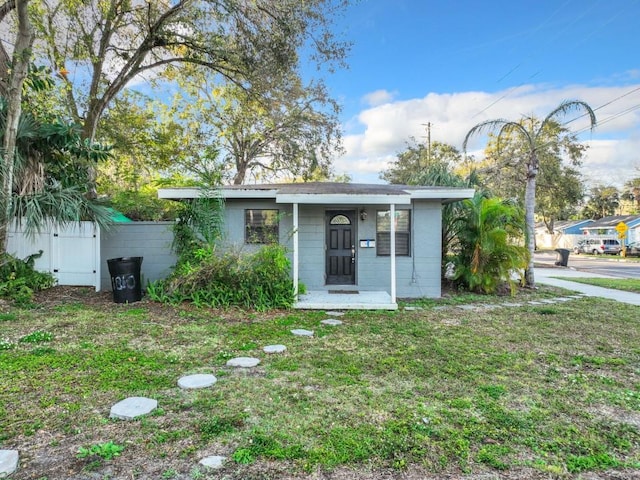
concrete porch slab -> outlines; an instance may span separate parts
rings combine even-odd
[[[398,306],[396,302],[392,302],[391,297],[387,292],[381,291],[366,291],[333,293],[330,291],[323,291],[315,290],[299,296],[298,301],[294,303],[294,308],[298,309],[317,310],[397,310]]]

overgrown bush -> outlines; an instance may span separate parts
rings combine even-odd
[[[264,246],[254,254],[231,251],[219,253],[212,247],[206,247],[194,250],[188,257],[177,266],[173,274],[166,280],[153,283],[147,288],[147,293],[151,299],[170,303],[191,302],[197,306],[224,307],[236,306],[261,310],[277,308],[290,308],[294,302],[293,282],[290,276],[290,263],[287,257],[285,248],[276,244]]]
[[[49,273],[38,272],[34,270],[35,259],[42,255],[42,250],[39,253],[31,255],[23,260],[17,258],[8,254],[3,254],[0,258],[0,297],[10,299],[18,306],[27,306],[31,304],[35,292],[52,287],[55,283],[55,278]]]

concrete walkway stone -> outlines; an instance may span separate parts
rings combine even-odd
[[[343,324],[343,322],[339,320],[335,319],[328,319],[320,321],[322,324],[330,326],[338,326]]]
[[[199,463],[204,466],[211,469],[216,469],[221,468],[226,460],[226,457],[222,456],[209,456],[201,459]]]
[[[196,389],[205,388],[209,387],[213,385],[217,382],[217,378],[213,375],[209,374],[194,374],[190,375],[181,377],[178,381],[178,386],[183,389]]]
[[[570,297],[578,299],[585,296],[606,298],[633,305],[640,305],[640,294],[632,292],[618,290],[580,283],[571,281],[572,278],[587,277],[610,278],[616,278],[610,276],[594,274],[593,272],[587,272],[579,271],[569,268],[554,268],[536,267],[535,272],[537,282],[579,292],[581,292],[581,295],[571,295]]]
[[[11,475],[17,470],[19,461],[19,454],[18,450],[0,450],[0,478]]]
[[[265,346],[263,349],[264,352],[270,354],[278,353],[282,353],[286,351],[286,347],[285,345],[277,344],[278,345],[273,345]]]
[[[251,357],[237,357],[227,361],[226,365],[232,367],[247,368],[251,368],[256,366],[260,363],[259,359]]]
[[[300,336],[304,336],[311,337],[314,335],[314,331],[303,329],[293,329],[295,330],[291,330],[291,332],[293,335]]]
[[[111,407],[110,418],[116,418],[126,420],[132,420],[140,416],[145,415],[157,408],[158,403],[156,400],[144,397],[129,397],[117,403]]]
[[[344,314],[344,312],[334,311],[328,311],[325,313],[329,316],[335,317],[336,316],[343,316]]]

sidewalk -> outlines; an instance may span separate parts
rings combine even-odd
[[[566,268],[542,267],[536,266],[534,272],[536,282],[544,284],[576,291],[590,296],[611,299],[624,303],[635,305],[640,305],[640,294],[618,290],[594,286],[570,281],[571,278],[585,277],[588,278],[615,278],[609,276],[592,273],[583,272]]]

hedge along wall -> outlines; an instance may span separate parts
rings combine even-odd
[[[166,278],[171,272],[177,260],[176,256],[171,249],[173,238],[173,222],[132,222],[114,224],[108,231],[101,231],[100,253],[101,263],[101,269],[100,290],[111,291],[111,280],[107,263],[108,259],[123,257],[143,257],[141,268],[141,274],[142,288],[146,288],[148,282]]]

